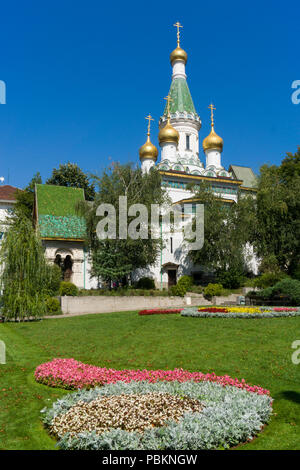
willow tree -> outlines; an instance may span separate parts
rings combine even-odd
[[[52,267],[46,263],[40,238],[35,232],[31,222],[26,216],[14,218],[4,236],[0,251],[1,273],[2,309],[2,314],[6,320],[11,319],[22,321],[29,318],[40,318],[45,312],[45,299],[49,292],[49,286],[51,286],[53,271]]]

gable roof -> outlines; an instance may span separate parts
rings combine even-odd
[[[253,171],[250,167],[247,167],[235,165],[231,165],[228,171],[232,171],[234,175],[238,180],[242,180],[243,182],[243,186],[249,188],[256,188],[257,186],[257,180],[256,176]]]
[[[15,201],[16,199],[16,193],[18,190],[19,189],[10,185],[2,185],[4,186],[0,186],[0,200]]]
[[[36,184],[35,189],[35,204],[36,218],[40,232],[41,238],[48,239],[83,240],[85,236],[86,230],[85,220],[77,214],[76,207],[78,203],[85,200],[84,195],[84,189],[78,188],[41,184]]]

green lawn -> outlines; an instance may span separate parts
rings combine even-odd
[[[0,366],[0,449],[55,449],[55,442],[42,427],[39,410],[67,392],[59,389],[52,389],[36,383],[33,374],[36,366],[55,357],[71,357],[87,363],[114,368],[141,368],[164,369],[183,368],[191,371],[214,372],[220,375],[227,374],[270,389],[274,402],[274,415],[270,423],[258,438],[238,449],[300,449],[300,366],[292,363],[291,356],[294,351],[291,347],[292,342],[300,338],[300,318],[248,319],[209,319],[183,318],[178,315],[139,316],[134,312],[129,312],[44,320],[40,322],[0,324],[0,339],[5,341],[7,349],[7,364]]]

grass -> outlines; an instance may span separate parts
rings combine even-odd
[[[0,365],[0,449],[55,449],[55,442],[44,429],[40,420],[40,410],[62,395],[69,392],[36,384],[33,374],[37,365],[57,357],[69,357],[91,364],[113,368],[137,368],[165,369],[182,368],[193,371],[215,372],[219,375],[226,374],[269,389],[274,400],[274,415],[270,423],[259,436],[250,443],[243,445],[237,449],[300,449],[300,382],[299,365],[294,365],[290,358],[294,351],[291,347],[292,342],[300,338],[300,318],[250,319],[183,318],[177,315],[138,316],[136,312],[117,313],[81,316],[77,317],[45,320],[38,322],[0,324],[0,337],[7,345],[7,365]]]

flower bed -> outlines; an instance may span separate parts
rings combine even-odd
[[[113,384],[120,381],[127,383],[134,382],[148,382],[152,383],[161,382],[173,382],[171,381],[184,382],[190,381],[199,382],[206,381],[215,382],[223,386],[231,386],[260,394],[269,394],[269,391],[259,386],[247,384],[243,378],[240,382],[237,378],[234,379],[227,375],[223,376],[218,376],[213,373],[190,372],[182,369],[166,370],[119,370],[103,368],[82,363],[73,359],[60,359],[58,358],[38,366],[35,371],[35,377],[36,381],[52,387],[58,387],[72,390],[94,387],[100,385]]]
[[[187,307],[181,312],[181,316],[188,317],[208,318],[208,317],[231,318],[262,318],[285,317],[300,316],[300,309],[296,307],[297,308],[287,308],[275,307],[271,308],[265,307],[237,307],[231,306],[229,307]]]
[[[43,420],[50,432],[59,439],[58,444],[61,449],[92,450],[194,450],[227,448],[253,438],[269,420],[272,412],[272,400],[267,393],[252,393],[243,388],[229,385],[225,387],[220,383],[204,380],[197,383],[193,380],[181,382],[176,380],[169,382],[160,382],[150,383],[146,381],[117,382],[88,390],[82,390],[69,394],[55,402],[50,408],[42,410]]]
[[[139,311],[139,315],[145,315],[162,314],[171,314],[182,313],[180,312],[184,309],[151,309],[147,310],[143,310]]]

